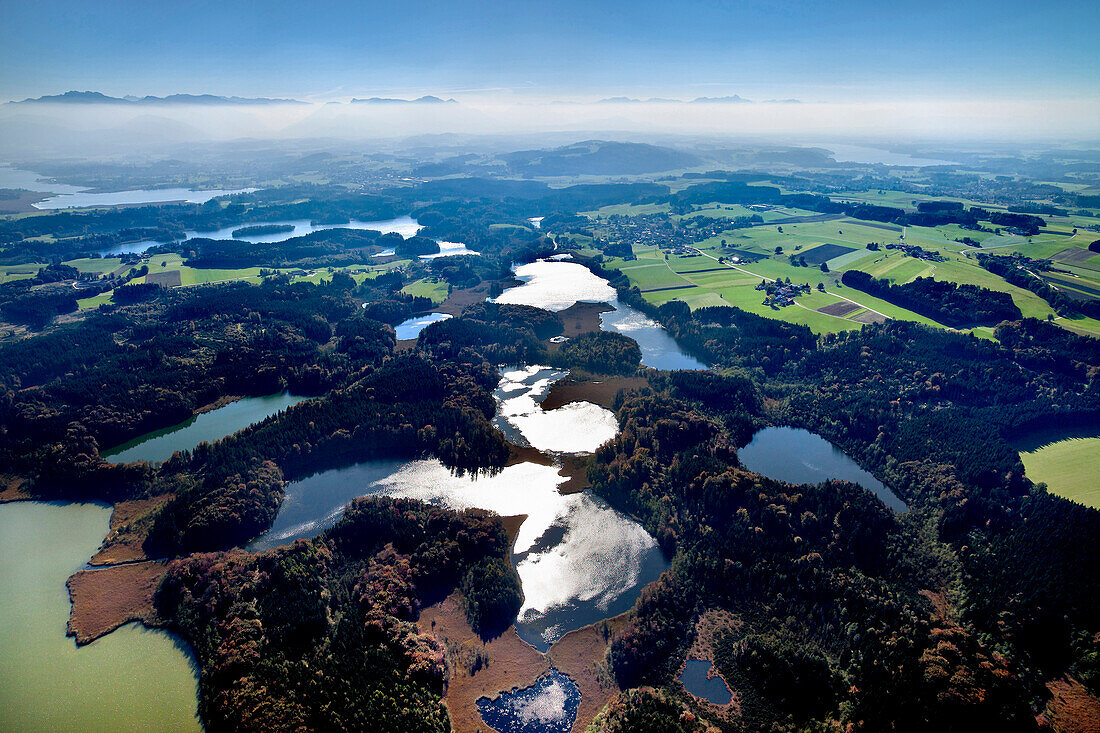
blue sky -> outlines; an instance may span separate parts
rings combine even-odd
[[[403,2],[243,2],[239,0],[157,2],[0,0],[0,98],[17,99],[79,88],[118,94],[210,93],[323,99],[353,96],[435,94],[459,97],[494,95],[532,99],[583,98],[616,95],[694,97],[737,93],[755,99],[786,97],[835,102],[935,98],[1063,98],[1100,96],[1100,2],[945,1],[865,0],[801,3],[778,0],[667,2],[600,0],[481,2],[407,0]]]

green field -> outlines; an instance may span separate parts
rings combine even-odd
[[[414,296],[428,297],[436,304],[442,303],[449,296],[449,287],[447,282],[441,280],[437,281],[430,279],[421,279],[407,285],[401,291]]]
[[[1100,483],[1095,472],[1100,464],[1100,437],[1075,437],[1042,446],[1027,452],[1021,451],[1020,455],[1025,467],[1025,473],[1032,481],[1046,483],[1051,492],[1063,497],[1100,510]]]
[[[679,299],[694,308],[727,303],[767,317],[805,324],[818,333],[859,328],[870,315],[862,310],[838,316],[815,310],[846,298],[887,317],[932,324],[929,319],[870,296],[845,289],[838,281],[845,270],[856,269],[901,285],[919,277],[931,277],[1008,293],[1025,317],[1054,318],[1056,314],[1042,298],[979,267],[971,248],[954,240],[968,235],[982,243],[982,249],[998,254],[1017,252],[1039,260],[1075,248],[1084,249],[1095,237],[1091,232],[1070,236],[1076,217],[1048,218],[1048,232],[1029,237],[964,230],[957,226],[905,228],[905,242],[941,254],[943,263],[909,257],[884,245],[900,241],[901,227],[843,218],[829,221],[759,226],[728,231],[694,244],[702,254],[693,256],[668,255],[654,247],[634,247],[636,260],[606,259],[605,266],[619,269],[655,304]],[[1053,264],[1070,274],[1053,273],[1055,285],[1080,292],[1100,291],[1100,263],[1080,255]],[[763,295],[754,289],[761,279],[789,279],[794,283],[810,283],[815,295],[796,298],[797,305],[778,309],[762,305]],[[734,217],[753,213],[744,207],[712,204],[686,216]],[[1100,336],[1100,324],[1091,319],[1056,319],[1057,323],[1077,333]],[[820,259],[821,255],[809,254],[824,244],[829,271],[791,265],[788,256],[808,255],[807,260]],[[860,199],[886,205],[912,205],[913,195],[889,192]],[[600,209],[601,216],[613,213],[625,215],[655,213],[647,207],[619,206]],[[991,328],[972,330],[978,337],[991,338]],[[813,214],[791,210],[778,212],[788,216]],[[878,242],[880,250],[867,250],[869,242]],[[824,284],[827,294],[817,292],[818,283]],[[750,263],[746,255],[764,257]],[[727,258],[726,267],[715,260],[720,257]],[[773,253],[780,246],[783,254]]]

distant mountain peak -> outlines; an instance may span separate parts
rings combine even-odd
[[[654,103],[666,104],[667,103],[681,103],[681,100],[662,98],[655,98],[641,99],[622,96],[617,96],[599,100],[598,104],[631,104]]]
[[[360,103],[377,104],[457,104],[456,99],[450,98],[445,100],[433,95],[426,95],[415,99],[386,98],[374,97],[361,99],[357,98],[352,98],[351,103],[362,104]]]
[[[715,103],[719,104],[742,103],[750,103],[753,101],[751,100],[743,98],[736,94],[731,96],[713,97],[699,97],[693,100],[692,103]]]
[[[42,103],[85,104],[138,105],[179,105],[186,104],[215,106],[222,105],[261,105],[284,104],[307,104],[294,99],[226,97],[208,94],[195,95],[189,94],[175,94],[162,97],[153,96],[137,97],[133,95],[127,95],[123,97],[112,97],[99,92],[75,90],[56,95],[46,95],[36,98],[29,98],[9,104],[37,104]]]

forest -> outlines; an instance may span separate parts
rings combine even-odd
[[[115,282],[114,300],[70,323],[40,321],[43,331],[0,346],[0,461],[30,497],[68,500],[157,499],[141,530],[148,556],[172,559],[155,601],[161,617],[193,646],[200,666],[200,713],[208,730],[446,730],[447,649],[412,625],[422,608],[459,589],[470,626],[487,639],[507,629],[524,601],[500,518],[475,510],[457,513],[410,500],[366,499],[352,503],[336,526],[315,538],[259,554],[237,549],[272,526],[290,481],[373,458],[435,458],[455,473],[496,472],[513,458],[511,447],[492,423],[501,364],[548,364],[600,382],[604,375],[638,375],[647,386],[620,392],[613,402],[620,434],[583,462],[594,493],[643,523],[672,564],[610,636],[604,673],[625,691],[597,717],[598,730],[703,730],[706,717],[674,681],[703,613],[722,610],[738,620],[716,636],[714,665],[739,696],[739,720],[706,720],[723,730],[1038,730],[1049,681],[1069,675],[1099,693],[1100,512],[1056,497],[1028,479],[1011,440],[1042,424],[1100,425],[1100,346],[1044,320],[1025,319],[1001,293],[922,278],[902,287],[871,279],[843,282],[951,325],[995,324],[995,341],[898,320],[818,337],[806,326],[765,318],[731,306],[654,305],[622,275],[574,248],[572,259],[612,282],[620,300],[660,323],[684,350],[712,367],[702,372],[641,370],[639,344],[613,331],[576,334],[559,346],[548,340],[566,332],[564,317],[535,307],[487,302],[485,296],[515,284],[510,266],[554,253],[553,228],[608,203],[761,201],[899,223],[891,207],[860,207],[730,180],[671,189],[661,183],[550,186],[534,181],[447,179],[357,197],[300,186],[233,196],[225,207],[187,205],[51,214],[0,224],[0,235],[28,237],[51,225],[73,236],[29,245],[31,252],[88,252],[126,227],[176,231],[291,219],[379,218],[413,212],[424,238],[336,228],[276,243],[172,239],[159,250],[182,252],[192,267],[322,267],[357,262],[390,246],[416,257],[433,238],[464,242],[481,255],[416,261],[358,282],[343,272],[300,284],[267,270],[258,282],[166,289]],[[910,509],[896,515],[862,487],[842,481],[793,486],[747,471],[737,454],[759,428],[774,425],[800,426],[820,434],[893,489]],[[230,436],[177,453],[162,464],[110,464],[100,452],[235,398],[285,391],[313,397]],[[433,277],[466,298],[412,341],[397,342],[393,326],[435,307],[403,287]],[[935,202],[904,216],[1026,227],[1038,222]],[[50,286],[72,275],[53,264],[35,275],[35,286]],[[1014,269],[991,257],[982,265],[1011,281]],[[24,251],[7,245],[1,257],[18,260]],[[524,222],[544,215],[542,232]]]
[[[418,632],[415,622],[422,607],[438,600],[460,584],[477,603],[468,607],[474,626],[491,628],[502,622],[495,614],[516,612],[518,580],[506,559],[509,547],[500,518],[477,509],[457,513],[409,500],[374,498],[353,502],[335,528],[316,538],[257,555],[240,551],[194,555],[172,562],[156,596],[158,610],[195,650],[201,669],[200,712],[207,731],[335,730],[446,731],[450,725],[441,699],[446,683],[445,650],[433,636]]]
[[[840,279],[843,284],[953,327],[970,327],[976,325],[995,325],[1002,321],[1020,319],[1022,314],[1008,293],[998,292],[970,284],[957,284],[952,282],[919,277],[907,283],[896,285],[886,280],[880,280],[858,270],[847,270]]]

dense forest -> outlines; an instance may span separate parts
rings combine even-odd
[[[957,327],[970,327],[976,325],[993,325],[1006,320],[1018,320],[1022,314],[1008,293],[998,292],[970,284],[962,284],[919,277],[910,282],[898,285],[874,278],[866,273],[856,270],[844,271],[841,281],[845,286],[854,288],[947,325]]]
[[[997,324],[994,341],[897,320],[819,337],[808,328],[726,307],[650,304],[624,276],[573,250],[574,259],[612,282],[620,299],[660,323],[684,350],[712,366],[702,372],[641,371],[639,344],[616,332],[577,334],[560,346],[548,340],[565,332],[563,316],[536,308],[485,301],[514,283],[511,266],[551,254],[564,229],[583,239],[581,213],[614,203],[771,203],[883,222],[1039,227],[1041,212],[992,212],[938,201],[909,212],[756,186],[731,178],[677,189],[656,183],[550,186],[534,181],[445,179],[362,195],[301,185],[234,196],[224,202],[50,214],[0,222],[0,263],[86,254],[127,237],[156,235],[194,267],[322,267],[351,264],[390,248],[409,258],[439,251],[432,239],[464,242],[480,255],[417,261],[358,281],[338,271],[315,285],[265,271],[259,282],[170,289],[127,284],[138,270],[111,281],[112,301],[71,323],[49,323],[74,306],[71,272],[56,264],[0,288],[1,305],[44,331],[0,347],[0,462],[29,497],[66,500],[157,499],[140,528],[148,555],[172,559],[156,600],[159,613],[194,647],[201,671],[200,712],[208,730],[446,730],[447,650],[413,625],[421,609],[458,589],[470,627],[488,639],[510,626],[523,600],[501,519],[477,510],[458,513],[406,500],[356,500],[332,530],[258,555],[236,549],[271,527],[290,481],[373,458],[435,458],[455,473],[497,471],[514,456],[503,434],[492,427],[499,364],[547,364],[586,375],[639,375],[647,385],[614,398],[620,434],[584,462],[593,492],[646,525],[672,566],[644,592],[610,641],[605,674],[625,691],[593,723],[598,731],[669,730],[1039,730],[1049,681],[1070,675],[1094,695],[1100,692],[1100,513],[1054,496],[1028,479],[1011,440],[1044,423],[1100,425],[1100,346],[1047,322],[1024,318],[1004,294],[922,278],[903,286],[845,276],[846,283],[950,325]],[[795,486],[756,475],[741,465],[737,451],[766,425],[802,426],[826,438],[895,491],[910,509],[897,515],[861,487],[841,481]],[[162,464],[108,462],[100,452],[229,400],[284,391],[313,397],[232,435],[176,454]],[[715,635],[713,662],[737,694],[739,716],[713,719],[674,682],[702,615],[715,610],[737,619]],[[179,238],[174,234],[295,218],[339,223],[410,213],[424,227],[420,238],[336,228],[274,243]],[[432,300],[402,290],[426,278],[447,284],[451,318],[428,325],[415,341],[397,342],[393,326],[432,308]],[[1061,304],[1041,279],[997,258],[978,256],[984,267]],[[542,232],[526,223],[544,215]]]
[[[158,609],[193,647],[202,668],[200,710],[207,731],[331,730],[446,731],[450,725],[441,698],[446,682],[445,650],[432,635],[420,633],[414,623],[421,609],[461,584],[470,598],[486,600],[470,606],[471,619],[477,627],[495,627],[502,622],[495,614],[516,612],[518,602],[497,587],[519,588],[514,569],[506,560],[509,544],[499,518],[477,509],[456,513],[409,500],[373,498],[353,502],[335,528],[316,538],[258,555],[239,551],[194,555],[172,562],[156,597]]]

